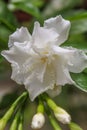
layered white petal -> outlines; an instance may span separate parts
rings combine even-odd
[[[66,61],[63,57],[59,57],[55,59],[54,62],[54,67],[56,74],[56,85],[60,85],[61,86],[67,84],[73,84],[74,82],[71,78],[69,72],[69,71],[67,67]]]
[[[12,79],[18,83],[19,84],[23,84],[23,79],[24,81],[23,77],[23,73],[22,75],[20,70],[21,68],[17,65],[19,64],[13,63],[15,64],[11,64],[12,69],[12,73],[11,78]]]
[[[39,78],[40,82],[43,82],[44,74],[46,70],[46,66],[47,64],[42,62],[40,58],[41,57],[33,56],[29,58],[23,65],[23,67],[24,73],[28,73],[29,75],[27,76],[31,76],[29,78],[33,76],[31,75],[35,75],[37,78],[38,80]]]
[[[12,46],[9,50],[5,51],[1,51],[3,52],[1,54],[11,63],[15,63],[21,66],[29,57],[28,49],[30,49],[30,47],[29,43],[26,43],[26,42],[19,45],[19,43],[15,42],[13,48]]]
[[[63,86],[58,86],[54,85],[54,88],[49,89],[45,92],[47,93],[52,97],[54,97],[60,94],[62,87]]]
[[[21,27],[21,28],[16,30],[14,33],[9,36],[9,38],[8,47],[12,47],[14,44],[14,42],[22,43],[26,41],[30,41],[31,37],[31,36],[26,27]]]
[[[87,69],[87,57],[85,53],[83,51],[79,50],[73,48],[73,50],[75,50],[73,54],[71,55],[69,55],[68,59],[69,57],[69,62],[70,64],[68,66],[69,71],[75,73],[79,73],[85,69],[86,67]]]
[[[2,51],[2,53],[1,53],[11,64],[12,68],[12,72],[11,79],[15,80],[17,83],[22,84],[23,84],[24,80],[25,78],[26,80],[26,78],[29,74],[28,73],[24,71],[24,66],[25,68],[24,64],[30,56],[29,52],[30,48],[30,47],[29,43],[25,43],[27,42],[20,44],[19,44],[15,42],[14,45],[15,46],[13,46],[7,51]]]
[[[53,29],[56,31],[54,32],[58,32],[56,33],[60,35],[59,36],[57,40],[57,44],[60,45],[67,40],[69,34],[70,26],[70,22],[67,20],[63,19],[61,15],[58,16],[54,18],[51,18],[45,21],[44,23],[44,27],[48,29]]]
[[[66,48],[64,48],[57,46],[54,45],[52,48],[53,48],[53,53],[58,55],[61,56],[62,55],[64,57],[68,56],[68,58],[70,54],[71,56],[75,51],[75,49],[71,49],[73,50]]]
[[[36,49],[41,48],[45,48],[45,49],[49,47],[49,45],[50,47],[52,42],[52,45],[55,41],[56,42],[58,36],[58,32],[57,34],[53,29],[47,29],[39,26],[41,25],[37,22],[36,22],[34,26],[34,30],[32,36],[32,46]]]
[[[44,74],[43,82],[40,81],[37,77],[35,73],[34,73],[31,78],[30,76],[26,79],[25,83],[24,83],[26,88],[29,92],[30,98],[32,101],[40,94],[48,90],[49,89],[50,89],[54,88],[55,80],[55,75],[54,70],[52,66],[53,65],[49,65],[49,67],[48,65]]]

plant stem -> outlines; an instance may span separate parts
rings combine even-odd
[[[20,116],[20,111],[18,111],[17,114],[16,114],[14,119],[10,128],[10,130],[17,130],[18,121]]]
[[[45,109],[47,114],[50,122],[52,126],[54,129],[55,130],[62,130],[58,124],[58,123],[52,116],[48,106],[46,104]]]
[[[46,103],[44,107],[45,109],[45,111],[48,117],[51,124],[54,129],[55,130],[62,130],[58,124],[58,121],[57,123],[56,118],[55,120],[51,113],[50,108],[53,110],[58,106],[53,102],[55,101],[51,100],[47,94],[43,94],[42,97],[42,103],[44,98],[46,102]]]
[[[23,130],[23,114],[21,114],[20,117],[20,121],[18,126],[18,130]]]
[[[50,115],[49,114],[49,119],[52,126],[53,126],[54,130],[62,130],[54,118]]]
[[[29,93],[25,92],[20,96],[16,99],[16,100],[11,106],[10,108],[3,117],[0,121],[0,130],[3,130],[5,127],[8,121],[11,117],[13,113],[14,112],[17,105],[22,104],[25,100],[27,98],[28,94]]]
[[[46,102],[50,108],[54,111],[57,107],[56,103],[45,93],[42,95],[42,97]]]
[[[44,106],[42,101],[41,100],[40,95],[38,99],[39,99],[39,104],[37,108],[37,113],[44,113]]]

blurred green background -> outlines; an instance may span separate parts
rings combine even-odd
[[[8,43],[9,35],[13,33],[16,29],[22,26],[26,26],[29,30],[31,32],[32,32],[34,21],[39,21],[42,26],[44,21],[44,20],[48,18],[53,17],[60,14],[66,19],[70,20],[71,22],[71,27],[69,39],[62,45],[66,46],[70,46],[78,48],[84,50],[87,54],[87,0],[0,0],[0,52],[8,48]],[[71,114],[72,118],[72,120],[80,125],[83,129],[83,130],[87,130],[87,93],[83,92],[77,88],[73,86],[64,86],[62,92],[58,97],[54,98],[57,104],[64,108]],[[3,114],[9,107],[12,103],[24,89],[24,86],[20,86],[10,79],[11,73],[11,68],[9,63],[0,55],[0,116],[4,115]],[[30,125],[31,117],[32,117],[36,110],[36,104],[38,103],[31,103],[29,100],[25,113],[25,128],[23,129],[30,130]],[[45,125],[42,130],[50,130],[52,129],[48,121],[49,120],[47,120]],[[64,125],[60,124],[61,126],[64,130],[68,130],[67,125]],[[84,73],[85,75],[87,72],[87,70],[85,70]],[[7,127],[9,128],[9,123]],[[87,81],[85,80],[86,81],[86,85],[87,85]]]

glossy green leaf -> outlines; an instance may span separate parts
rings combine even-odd
[[[70,130],[83,130],[80,126],[75,123],[72,122],[69,124]]]
[[[76,73],[71,73],[71,75],[72,79],[76,82],[77,86],[77,87],[86,92],[87,92],[87,73],[80,73],[74,74]]]

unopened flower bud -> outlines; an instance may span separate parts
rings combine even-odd
[[[54,112],[54,114],[57,120],[64,124],[69,124],[71,120],[71,118],[69,114],[63,109],[59,107],[58,106]]]
[[[31,127],[33,129],[38,129],[42,128],[45,122],[45,118],[43,114],[42,113],[38,113],[34,115],[32,120]]]

